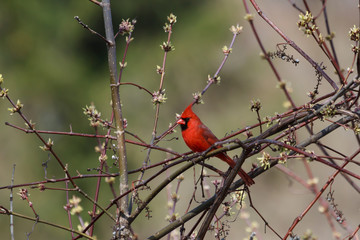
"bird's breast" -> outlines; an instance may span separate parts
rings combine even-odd
[[[186,144],[192,151],[197,152],[202,152],[208,149],[208,148],[212,145],[208,143],[202,134],[198,129],[189,128],[182,132],[182,134],[183,138]]]

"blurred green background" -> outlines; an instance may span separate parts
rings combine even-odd
[[[260,99],[262,103],[262,117],[287,110],[283,105],[285,97],[276,86],[276,80],[265,61],[259,57],[259,48],[248,24],[243,18],[245,14],[241,1],[167,1],[159,0],[153,1],[140,0],[136,1],[112,1],[113,22],[115,29],[123,18],[137,19],[134,34],[135,39],[130,46],[127,59],[128,67],[124,70],[123,81],[136,83],[152,91],[158,91],[160,77],[156,72],[156,65],[162,65],[163,53],[159,46],[167,37],[162,28],[167,17],[172,11],[178,18],[171,38],[176,50],[168,55],[164,87],[168,101],[161,106],[158,133],[163,133],[175,119],[175,113],[180,113],[192,100],[192,93],[201,91],[205,85],[208,74],[213,75],[224,57],[220,49],[231,42],[232,35],[228,28],[238,23],[244,26],[244,31],[238,38],[228,61],[220,74],[222,81],[220,86],[212,86],[204,97],[205,105],[196,106],[195,110],[218,137],[256,123],[256,115],[249,110],[251,99]],[[110,118],[110,93],[106,49],[103,41],[83,28],[73,19],[76,15],[93,29],[103,34],[103,22],[101,9],[88,1],[73,1],[37,0],[29,1],[13,0],[0,2],[0,72],[6,80],[2,86],[10,89],[10,97],[15,101],[19,98],[24,105],[23,112],[40,130],[70,131],[70,124],[74,132],[94,133],[81,109],[93,102],[106,120]],[[35,137],[5,126],[6,122],[25,127],[18,115],[10,116],[7,109],[11,105],[5,100],[0,100],[0,181],[2,187],[10,184],[12,168],[15,163],[15,184],[44,180],[45,174],[42,163],[47,162],[47,178],[60,178],[64,175],[55,160],[39,149],[40,141]],[[294,219],[312,199],[313,195],[297,184],[291,185],[284,175],[274,169],[256,179],[256,185],[251,188],[255,203],[273,227],[283,233]],[[128,131],[136,134],[146,141],[150,141],[155,112],[149,94],[132,86],[123,86],[120,91],[123,105],[124,116],[128,121]],[[315,60],[329,66],[328,73],[334,78],[330,65],[311,38],[306,38],[297,28],[298,11],[291,7],[288,1],[258,1],[265,13]],[[51,136],[55,143],[55,149],[72,174],[77,175],[76,170],[83,174],[96,172],[86,170],[98,167],[98,156],[93,149],[97,142],[93,139],[62,136]],[[348,35],[349,28],[358,23],[357,4],[352,1],[328,1],[330,22],[337,37],[335,42],[343,69],[348,67],[352,60]],[[298,67],[279,60],[274,61],[281,75],[294,89],[292,96],[298,105],[307,101],[306,93],[315,87],[314,70],[290,48],[288,52],[301,60]],[[68,226],[66,213],[63,209],[66,200],[63,192],[48,190],[42,193],[30,189],[31,199],[41,218]],[[167,194],[163,192],[150,206],[153,217],[150,222],[141,216],[134,224],[134,229],[141,240],[165,225]],[[341,188],[342,178],[334,184],[343,210],[348,220],[358,219],[359,198],[351,188]],[[299,236],[309,228],[321,239],[329,239],[333,236],[328,225],[313,227],[316,222],[325,222],[323,217],[314,207],[306,222],[296,229]],[[284,43],[259,17],[255,16],[256,25],[267,49],[274,52],[277,43]],[[69,239],[69,233],[38,224],[29,239]],[[183,214],[193,187],[192,171],[189,171],[182,186],[178,213]],[[146,154],[146,149],[128,145],[129,169],[140,168]],[[112,223],[104,217],[95,228],[97,239],[110,239]],[[15,217],[15,238],[21,238],[31,230],[33,223]],[[229,239],[241,239],[247,236],[245,232],[246,224],[241,220],[231,224]],[[181,139],[161,142],[159,146],[171,148],[178,152],[189,151]],[[25,202],[14,196],[14,211],[32,216],[32,212]],[[9,239],[9,217],[0,216],[0,239]],[[96,184],[95,180],[78,181],[79,186],[92,195]],[[103,183],[100,203],[106,206],[111,196],[108,187]],[[9,207],[9,190],[0,190],[0,205]],[[250,219],[258,221],[260,232],[268,239],[276,239],[272,233],[263,234],[263,224],[253,211]],[[119,37],[117,42],[118,62],[122,56],[125,44],[124,38]],[[167,158],[165,154],[153,151],[151,157],[152,164]],[[306,176],[302,164],[298,162],[289,163],[289,167]],[[345,139],[341,151],[353,153],[355,147]],[[320,185],[333,170],[314,172],[321,180]],[[346,133],[339,133],[333,143],[339,146],[339,137],[350,138]],[[224,170],[226,166],[212,158],[209,162]],[[86,212],[91,205],[84,200],[84,219],[88,220]],[[319,93],[324,94],[329,89],[324,80]],[[322,8],[317,0],[311,7],[317,12]],[[181,137],[179,128],[175,136]],[[132,175],[130,180],[135,180],[137,176]],[[78,221],[73,217],[75,227]],[[250,168],[251,161],[245,167]],[[65,187],[57,183],[56,187]],[[356,201],[350,201],[352,195]],[[208,233],[208,239],[214,238]],[[237,150],[232,155],[239,154]]]

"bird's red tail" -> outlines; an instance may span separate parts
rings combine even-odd
[[[238,174],[243,180],[247,186],[252,186],[250,185],[255,184],[254,180],[242,169],[240,167]],[[236,164],[229,156],[223,153],[221,153],[215,156],[219,158],[228,164],[231,168],[234,168]]]

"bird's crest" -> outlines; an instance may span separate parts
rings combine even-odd
[[[196,116],[196,115],[192,110],[192,108],[193,104],[191,103],[183,112],[181,116],[181,118],[190,118]]]

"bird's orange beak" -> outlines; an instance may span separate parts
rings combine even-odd
[[[177,124],[181,124],[182,125],[186,124],[186,123],[181,117],[177,122]]]

